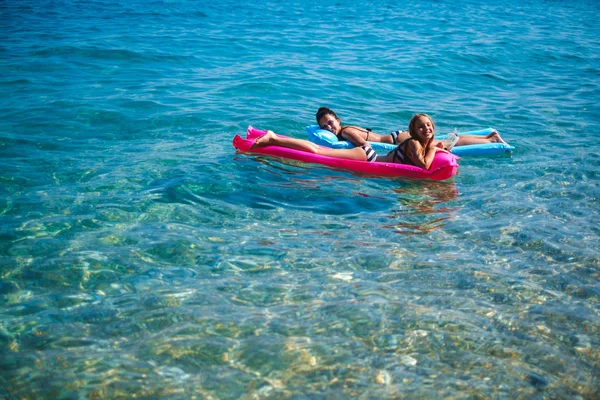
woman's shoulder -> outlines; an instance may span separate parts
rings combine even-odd
[[[346,125],[341,127],[341,131],[343,131],[347,129],[354,129],[362,131],[364,131],[368,130],[368,129],[363,128],[359,126],[353,125]]]

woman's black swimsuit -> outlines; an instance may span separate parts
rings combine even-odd
[[[393,132],[389,135],[392,137],[393,143],[393,144],[397,144],[397,142],[398,136],[404,131],[398,130]],[[354,128],[366,133],[366,136],[365,141],[368,141],[369,135],[372,130],[368,128],[364,129],[359,127],[354,127]],[[344,141],[346,140],[343,136],[342,134],[345,129],[349,127],[347,126],[343,127],[342,128],[337,136],[339,141]]]

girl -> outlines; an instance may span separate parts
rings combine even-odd
[[[327,130],[335,134],[339,140],[345,140],[350,142],[356,146],[363,146],[367,141],[396,144],[404,141],[410,137],[410,133],[398,130],[388,135],[382,135],[372,132],[371,130],[355,126],[342,126],[341,121],[332,109],[325,107],[320,107],[316,114],[316,120],[321,129]],[[458,141],[454,145],[458,146],[491,143],[506,143],[496,131],[485,136],[473,135],[464,135],[458,136]],[[447,143],[436,141],[436,146],[450,150],[451,146]]]
[[[269,130],[262,136],[256,139],[252,148],[274,145],[332,157],[373,162],[390,162],[414,165],[428,170],[437,151],[447,151],[435,146],[434,137],[434,124],[430,117],[425,114],[416,114],[409,123],[409,137],[404,140],[392,151],[386,155],[378,157],[368,143],[351,149],[333,149],[319,146],[309,141],[305,140],[278,136],[273,132]]]

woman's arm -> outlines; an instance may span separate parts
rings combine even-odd
[[[397,131],[399,135],[395,141],[392,134],[381,135],[370,130],[355,126],[349,126],[342,130],[342,137],[356,146],[361,146],[367,142],[372,142],[387,143],[391,144],[400,143],[409,137],[408,132]]]
[[[366,142],[366,137],[365,133],[367,130],[359,127],[353,126],[348,126],[343,129],[341,136],[348,141],[358,147],[364,145]]]

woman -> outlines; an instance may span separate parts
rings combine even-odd
[[[356,146],[363,146],[367,141],[396,144],[404,141],[410,137],[409,132],[405,132],[399,130],[387,135],[383,135],[372,132],[371,130],[355,126],[343,126],[340,120],[333,110],[326,107],[320,107],[316,114],[316,119],[320,128],[331,132],[337,136],[340,141],[344,140],[348,141]],[[507,143],[500,137],[499,133],[495,131],[485,136],[475,135],[464,135],[458,136],[458,141],[454,143],[437,141],[435,142],[436,146],[449,149],[454,145],[459,146],[492,143]]]
[[[251,148],[270,146],[271,145],[289,148],[327,156],[362,161],[377,162],[390,162],[414,165],[425,169],[429,169],[437,151],[446,151],[436,146],[434,138],[434,124],[431,118],[425,114],[417,114],[410,120],[408,135],[395,149],[384,156],[378,156],[366,141],[358,147],[350,149],[333,149],[319,146],[307,140],[278,136],[273,132],[269,130],[262,136],[256,139]]]

